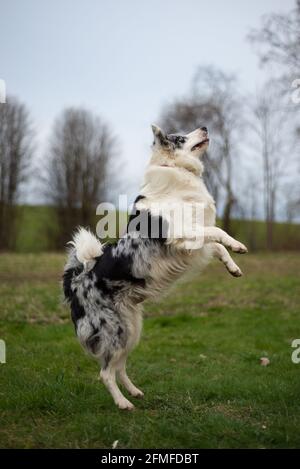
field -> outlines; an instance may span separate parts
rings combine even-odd
[[[7,364],[0,364],[0,446],[8,448],[55,447],[110,447],[118,439],[118,448],[176,448],[299,447],[300,403],[300,366],[291,362],[291,340],[300,337],[300,287],[299,283],[300,253],[247,255],[237,258],[245,274],[240,280],[229,276],[221,264],[215,262],[202,274],[174,287],[168,296],[156,304],[147,304],[142,341],[129,360],[129,375],[145,393],[145,399],[137,401],[134,412],[119,411],[113,404],[111,398],[98,380],[98,364],[84,354],[76,340],[68,309],[61,304],[59,280],[64,258],[61,254],[1,254],[0,259],[0,339],[6,340]],[[260,356],[270,358],[270,364],[267,368],[260,365]]]
[[[53,251],[55,247],[54,239],[59,231],[59,227],[54,208],[47,206],[32,206],[24,205],[17,208],[16,240],[11,247],[14,251],[21,253],[37,253],[47,251]],[[266,226],[263,221],[249,220],[232,220],[232,235],[241,241],[245,243],[251,252],[265,250],[266,248]],[[277,223],[274,224],[274,250],[278,251],[287,250],[300,250],[300,228],[299,224],[285,223]],[[96,216],[91,225],[94,227],[99,220],[99,216]]]

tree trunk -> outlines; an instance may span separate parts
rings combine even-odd
[[[266,228],[267,234],[266,232],[267,238],[267,248],[268,250],[272,250],[273,248],[273,221],[272,219],[268,219],[266,223]]]
[[[229,194],[226,201],[223,214],[222,221],[222,229],[227,232],[225,233],[232,234],[231,223],[231,216],[233,205],[234,207],[235,200],[231,193]]]

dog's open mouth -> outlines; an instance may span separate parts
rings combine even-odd
[[[205,145],[209,143],[209,138],[205,138],[207,139],[203,140],[192,147],[191,151],[194,151],[201,148]]]

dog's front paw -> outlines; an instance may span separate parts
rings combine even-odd
[[[244,274],[243,273],[240,268],[236,268],[238,269],[228,271],[230,272],[232,276],[236,277],[240,277]]]
[[[247,247],[243,244],[237,241],[234,242],[231,247],[232,251],[238,253],[243,254],[248,252],[248,251]]]
[[[231,275],[235,277],[241,277],[243,274],[241,270],[238,266],[239,265],[235,264],[231,259],[231,261],[225,262],[225,264],[226,268]]]

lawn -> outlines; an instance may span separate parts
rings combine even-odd
[[[197,275],[174,287],[168,296],[158,303],[146,305],[143,336],[140,344],[130,357],[128,371],[133,380],[145,393],[145,399],[137,401],[134,412],[119,411],[114,405],[111,398],[98,380],[98,365],[82,351],[74,335],[68,309],[61,304],[59,280],[64,258],[59,254],[4,254],[0,256],[0,339],[6,340],[7,364],[0,364],[0,446],[8,448],[77,447],[81,448],[110,447],[116,439],[120,448],[173,448],[300,447],[300,366],[291,362],[291,340],[300,337],[300,253],[280,254],[260,254],[237,257],[245,276],[240,279],[231,278],[220,263],[214,262],[201,276]],[[270,365],[266,368],[259,364],[262,356],[270,358]]]
[[[45,251],[53,251],[55,248],[55,239],[59,231],[59,226],[57,216],[53,207],[40,205],[39,206],[25,205],[19,205],[17,208],[17,224],[15,230],[17,236],[14,244],[12,242],[12,248],[19,253],[29,253],[33,252],[38,253]],[[232,221],[231,234],[237,239],[246,244],[250,251],[258,250],[266,250],[266,226],[264,221],[252,220],[240,220],[236,219]],[[273,229],[273,242],[274,250],[278,251],[287,249],[299,251],[300,247],[300,225],[295,223],[283,223],[275,222]],[[95,226],[99,220],[99,216],[96,216],[90,226]],[[218,224],[222,226],[220,219]]]

